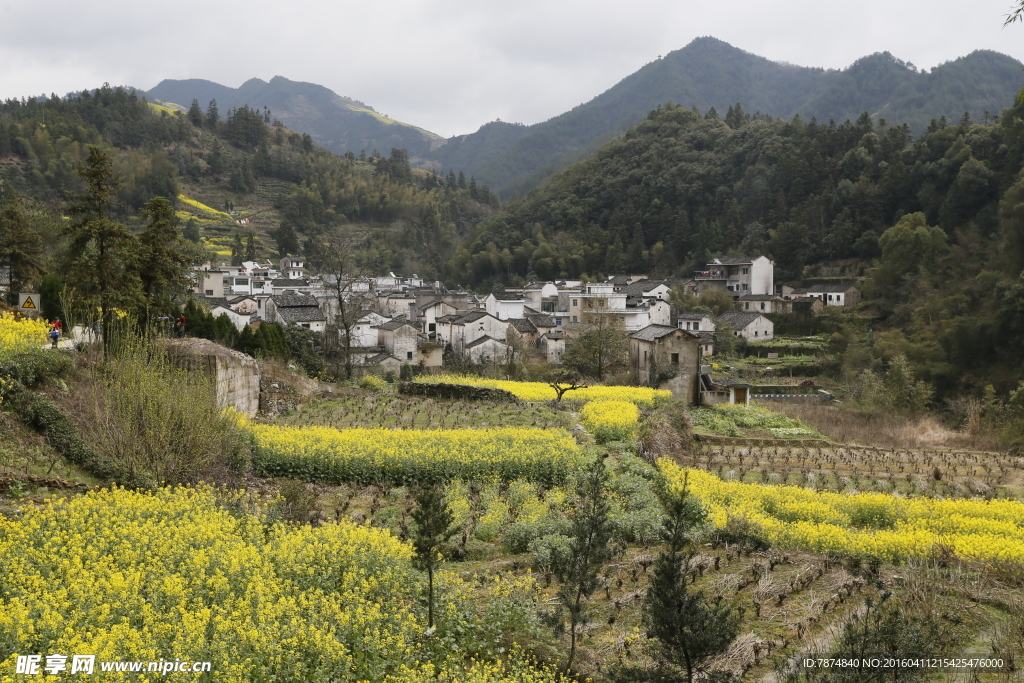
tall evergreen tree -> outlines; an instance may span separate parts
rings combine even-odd
[[[204,119],[203,113],[197,99],[193,99],[187,115],[192,124],[196,126],[201,126]]]
[[[149,225],[139,237],[141,247],[139,265],[142,288],[150,307],[163,307],[172,296],[186,292],[190,286],[189,271],[190,261],[184,250],[185,244],[173,223],[175,216],[174,209],[169,200],[163,197],[155,197],[145,204],[141,211],[142,215],[149,219]]]
[[[89,302],[98,305],[102,325],[104,354],[109,352],[111,338],[110,329],[114,309],[132,309],[141,299],[141,285],[137,268],[138,241],[124,225],[110,217],[110,211],[115,206],[120,180],[114,171],[108,154],[97,146],[90,146],[87,161],[79,167],[78,173],[86,186],[85,192],[73,198],[67,208],[72,220],[61,232],[68,240],[68,263],[65,271],[69,285]]]
[[[695,555],[691,535],[695,529],[705,523],[706,515],[699,502],[690,495],[685,486],[681,492],[670,491],[665,485],[661,493],[665,511],[661,535],[666,546],[655,562],[652,579],[644,601],[643,621],[648,637],[658,640],[661,664],[684,669],[688,683],[693,683],[694,677],[708,658],[724,651],[738,634],[738,619],[731,607],[722,603],[711,603],[690,585],[690,565]]]
[[[610,514],[610,506],[606,495],[609,479],[605,464],[605,454],[600,454],[578,483],[576,489],[579,499],[570,532],[570,544],[566,555],[556,559],[555,566],[560,586],[557,594],[558,608],[553,617],[553,623],[560,628],[568,621],[570,640],[570,648],[565,669],[567,673],[571,670],[575,657],[580,630],[589,620],[588,602],[590,597],[599,587],[598,574],[601,567],[612,558],[610,544],[612,529]]]
[[[458,528],[454,526],[454,517],[445,499],[441,487],[436,485],[420,488],[414,495],[416,506],[411,514],[414,523],[413,538],[413,546],[415,553],[415,566],[428,573],[428,628],[434,627],[434,575],[437,568],[443,560],[447,544]]]
[[[208,127],[215,130],[220,118],[216,99],[212,99],[208,105],[206,117],[206,123]]]

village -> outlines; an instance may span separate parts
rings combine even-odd
[[[716,355],[716,342],[726,333],[745,343],[774,341],[774,317],[787,314],[820,315],[827,307],[854,308],[861,298],[854,283],[819,284],[801,288],[775,282],[773,262],[766,257],[725,257],[714,259],[690,279],[653,279],[645,275],[617,275],[602,281],[565,280],[530,283],[481,295],[416,276],[334,276],[314,270],[304,258],[288,256],[276,263],[247,261],[236,266],[207,264],[195,270],[195,300],[205,306],[213,317],[226,316],[239,331],[264,322],[303,328],[326,335],[337,335],[338,345],[361,375],[368,372],[398,374],[405,365],[419,372],[438,372],[453,364],[501,368],[526,356],[555,369],[583,331],[605,324],[628,339],[628,355],[614,369],[631,384],[664,387],[693,404],[749,403],[748,385],[727,379],[720,382],[712,378],[710,359]],[[715,314],[700,302],[706,292],[722,293],[733,301],[732,309]],[[688,306],[673,302],[674,297],[691,302]]]

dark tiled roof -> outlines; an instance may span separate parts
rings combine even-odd
[[[271,281],[271,286],[277,288],[309,287],[309,283],[303,279],[295,279],[279,278]]]
[[[707,265],[740,265],[751,264],[756,257],[721,257],[712,261]]]
[[[468,323],[474,322],[482,318],[490,315],[486,311],[480,310],[474,310],[462,316],[455,321],[454,324],[461,325]]]
[[[804,292],[842,293],[856,287],[852,284],[824,284],[822,285],[815,285],[799,289],[801,290],[794,290],[795,294],[797,291]]]
[[[415,325],[405,320],[394,320],[378,325],[376,328],[387,331],[394,331],[406,326],[410,327],[414,329],[418,329]]]
[[[678,319],[685,320],[697,321],[701,320],[706,317],[710,317],[706,313],[694,312],[682,312],[677,314]]]
[[[492,292],[491,294],[496,300],[503,301],[520,301],[524,299],[523,293],[509,292]]]
[[[624,290],[629,296],[642,296],[650,292],[665,283],[661,280],[641,280],[625,287]]]
[[[607,283],[612,284],[618,286],[624,286],[628,284],[629,279],[629,275],[618,275],[612,277],[607,280]]]
[[[304,294],[296,294],[294,295],[274,295],[271,298],[277,308],[302,307],[312,306],[317,307],[319,306],[317,299],[312,296]]]
[[[652,324],[631,335],[632,338],[644,341],[654,341],[675,332],[682,331],[677,328],[668,326]]]
[[[277,312],[278,316],[287,323],[302,322],[311,322],[326,321],[326,317],[317,306],[306,306],[304,307],[299,307],[279,308]]]
[[[565,333],[558,331],[550,332],[540,336],[541,338],[556,341],[565,339]]]
[[[385,352],[386,353],[380,353],[365,359],[364,363],[368,365],[375,365],[381,363],[381,362],[390,358],[396,361],[400,362],[397,358],[392,355]]]
[[[525,316],[532,324],[538,328],[549,327],[556,327],[557,323],[555,319],[549,315],[540,313],[530,313]]]
[[[705,344],[710,343],[714,344],[715,337],[715,333],[707,331],[701,331],[696,334],[700,337],[701,343]]]
[[[463,317],[459,314],[448,314],[436,318],[435,322],[439,324],[445,324],[453,322]]]
[[[213,307],[220,306],[229,307],[229,300],[225,297],[205,297],[196,299],[202,302],[212,309]]]
[[[761,295],[747,294],[739,297],[739,301],[773,301],[781,298],[773,295]]]
[[[530,320],[523,318],[508,318],[508,323],[514,327],[518,333],[536,333],[538,330]]]
[[[718,319],[723,323],[732,325],[735,330],[740,330],[746,327],[763,315],[756,312],[745,312],[731,311],[723,314]]]
[[[476,347],[488,341],[494,341],[504,345],[504,342],[492,338],[487,335],[484,335],[471,342],[465,345],[467,349]]]
[[[243,295],[235,297],[227,301],[230,304],[236,304],[245,300],[251,300],[255,301],[255,298],[249,295]]]

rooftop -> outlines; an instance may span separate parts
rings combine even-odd
[[[632,334],[630,338],[651,342],[676,332],[686,333],[674,327],[654,324],[652,324]],[[687,333],[690,337],[694,336]]]
[[[731,324],[736,330],[743,329],[760,317],[763,315],[757,312],[750,312],[730,311],[721,315],[719,319],[722,323]]]

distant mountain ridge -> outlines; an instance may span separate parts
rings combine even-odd
[[[703,113],[713,106],[721,116],[738,101],[747,113],[759,112],[790,120],[796,114],[823,122],[855,120],[863,111],[893,123],[907,123],[915,135],[923,132],[933,118],[959,119],[965,111],[980,119],[986,110],[994,114],[1011,105],[1021,80],[1021,62],[1000,53],[982,50],[935,67],[930,72],[920,71],[887,53],[878,53],[859,59],[846,69],[832,70],[783,64],[754,55],[711,37],[703,37],[647,65],[588,102],[547,121],[528,126],[497,122],[487,124],[475,133],[454,138],[430,153],[431,160],[441,168],[463,168],[507,197],[536,187],[557,171],[599,149],[603,143],[641,121],[648,112],[667,102],[696,107]]]
[[[321,86],[276,76],[269,83],[255,77],[235,89],[201,79],[165,80],[145,94],[150,98],[187,106],[196,98],[204,109],[212,98],[217,100],[222,116],[231,108],[246,104],[259,108],[266,106],[289,128],[310,134],[316,142],[337,153],[377,150],[386,155],[392,147],[407,148],[413,165],[460,170],[507,198],[536,188],[557,172],[590,155],[658,107],[669,102],[705,112],[714,107],[722,117],[729,106],[740,103],[746,113],[759,112],[787,120],[798,114],[821,122],[855,120],[863,111],[894,124],[906,123],[916,136],[942,115],[955,122],[967,111],[976,120],[1010,106],[1021,81],[1021,62],[1000,53],[981,50],[922,72],[886,52],[863,57],[842,71],[773,62],[711,37],[703,37],[646,65],[586,103],[546,121],[528,126],[498,121],[485,124],[475,133],[444,139],[424,129],[382,116],[370,106]]]
[[[356,100],[338,95],[326,87],[276,76],[267,82],[257,78],[250,79],[236,89],[203,79],[165,80],[145,93],[147,97],[188,107],[193,99],[198,100],[204,111],[211,100],[216,99],[220,115],[225,116],[229,109],[246,105],[261,109],[265,106],[289,128],[310,134],[316,142],[339,154],[349,151],[370,153],[375,149],[387,156],[392,147],[406,148],[413,157],[421,157],[440,136],[420,128],[385,117],[370,106]]]

